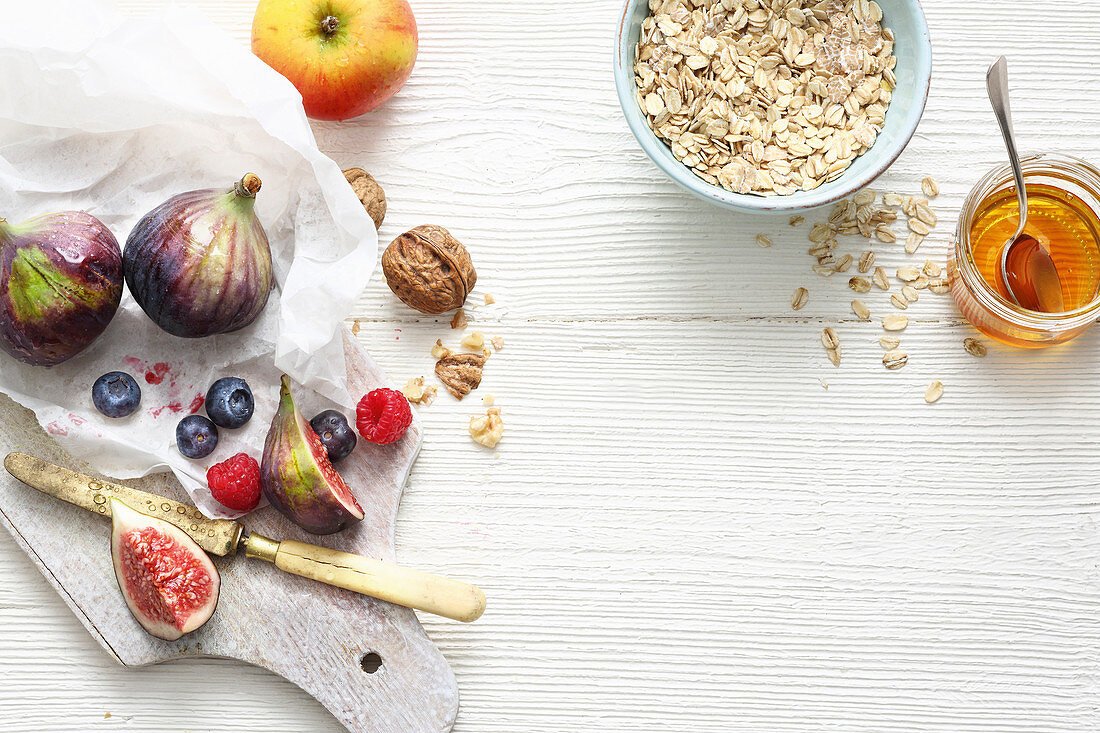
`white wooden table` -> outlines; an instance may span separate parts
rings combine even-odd
[[[843,279],[822,280],[809,271],[805,234],[780,221],[727,214],[684,195],[660,176],[631,139],[616,102],[610,62],[618,1],[413,0],[422,37],[418,65],[406,89],[379,112],[353,124],[316,124],[320,146],[340,164],[373,170],[391,199],[382,242],[421,222],[444,224],[469,245],[480,273],[474,303],[490,292],[498,305],[470,309],[475,327],[506,339],[505,351],[490,360],[481,391],[460,404],[445,396],[422,412],[428,438],[403,500],[397,554],[404,563],[477,581],[489,595],[489,611],[472,626],[424,617],[425,625],[456,671],[463,700],[456,730],[473,733],[611,730],[1092,733],[1100,728],[1100,329],[1057,351],[1025,352],[994,345],[982,361],[962,351],[969,329],[946,298],[923,294],[903,339],[911,364],[897,373],[882,369],[877,326],[852,321]],[[918,135],[879,187],[908,193],[929,172],[941,182],[940,226],[919,253],[943,261],[959,202],[974,181],[1002,157],[1001,143],[984,96],[983,69],[999,51],[1010,54],[1017,129],[1022,148],[1058,150],[1100,162],[1100,3],[926,1],[935,55],[932,94]],[[297,688],[260,670],[220,661],[178,663],[137,671],[117,667],[106,657],[6,535],[0,539],[0,731],[336,731],[333,719]],[[444,318],[419,317],[396,302],[378,276],[356,309],[365,344],[396,381],[431,372],[434,339],[454,337]],[[472,444],[464,426],[487,392],[503,407],[507,435],[496,454]],[[254,0],[191,0],[246,44]],[[821,327],[838,324],[845,360],[834,370],[817,342]],[[906,259],[898,247],[878,246],[879,260],[891,272]],[[788,298],[799,284],[811,291],[809,306],[794,314]],[[924,405],[923,392],[933,378],[946,385],[940,404]],[[155,12],[160,0],[125,0],[127,12]],[[762,230],[776,239],[770,250],[752,244]]]

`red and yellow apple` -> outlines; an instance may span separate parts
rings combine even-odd
[[[418,38],[415,20],[407,0],[259,0],[252,27],[252,51],[266,63],[291,81],[301,94],[307,115],[315,119],[342,120],[358,116],[376,108],[400,90],[410,75],[416,58]]]

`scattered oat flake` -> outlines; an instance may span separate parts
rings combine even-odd
[[[755,240],[758,246],[763,248],[767,248],[772,246],[772,241],[767,235],[763,234],[757,234]]]
[[[865,273],[869,272],[875,261],[875,255],[873,251],[868,250],[862,253],[858,262],[857,269],[860,273]]]
[[[903,200],[901,196],[895,193],[888,193],[883,195],[883,204],[886,206],[896,208],[902,206]]]
[[[793,310],[797,311],[803,308],[807,304],[809,292],[805,287],[799,287],[794,292],[791,299],[791,306]]]
[[[908,308],[909,302],[903,294],[899,293],[896,293],[891,296],[890,300],[892,305],[899,309],[904,310]]]
[[[793,227],[797,226],[801,224],[805,221],[804,217],[799,215],[795,215],[790,217],[789,221],[789,225]]]
[[[851,309],[856,316],[862,320],[870,320],[870,312],[868,307],[863,301],[856,299],[851,302]]]
[[[853,257],[849,254],[844,254],[834,265],[834,270],[839,273],[842,273],[848,271],[853,261]]]
[[[907,317],[901,314],[890,314],[882,318],[882,324],[885,331],[902,331],[907,327],[908,323]]]
[[[466,327],[468,324],[463,308],[459,308],[455,313],[450,323],[450,327],[453,329],[461,329]]]
[[[899,279],[905,282],[910,283],[916,280],[920,276],[920,271],[917,267],[908,265],[898,268],[896,274]]]
[[[931,382],[931,383],[927,389],[924,398],[927,404],[932,404],[938,401],[943,396],[944,390],[943,385],[939,380]]]
[[[923,273],[930,278],[935,278],[940,276],[942,269],[940,265],[932,260],[926,260],[922,269]]]
[[[943,278],[938,278],[936,279],[931,279],[928,284],[928,289],[932,292],[938,294],[944,294],[950,292],[950,284],[948,280]]]
[[[890,351],[898,348],[900,344],[900,338],[885,335],[879,338],[879,345],[886,351]]]
[[[939,188],[938,184],[933,177],[927,176],[922,180],[921,185],[922,191],[927,197],[932,198],[937,196],[939,192]]]
[[[904,250],[908,254],[914,254],[924,240],[924,236],[912,231],[907,237]]]
[[[881,242],[886,243],[891,243],[896,242],[897,237],[895,232],[885,224],[881,224],[875,228],[874,233],[875,237]]]
[[[887,291],[890,289],[889,281],[884,269],[881,267],[876,267],[873,274],[872,281],[880,290]]]
[[[827,356],[832,364],[837,367],[839,367],[841,360],[841,351],[839,347],[832,349],[826,349]]]
[[[908,358],[907,354],[903,351],[895,349],[884,354],[882,361],[884,366],[889,370],[896,370],[902,368],[907,364]]]
[[[913,303],[918,301],[919,297],[917,288],[911,285],[902,286],[901,294],[908,302]]]
[[[489,305],[493,304],[496,302],[494,297],[490,294],[486,293],[484,296],[484,304]]]
[[[856,276],[849,279],[849,288],[858,293],[866,293],[870,291],[871,285],[869,281],[865,278]]]
[[[970,355],[981,358],[987,355],[987,347],[982,342],[972,338],[966,338],[964,341],[964,348]]]

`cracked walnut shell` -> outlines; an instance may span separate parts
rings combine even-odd
[[[438,359],[435,368],[435,373],[437,377],[454,397],[460,400],[470,392],[478,387],[482,378],[484,365],[487,359],[486,354],[460,353],[448,351]]]
[[[477,276],[466,248],[443,227],[431,225],[422,225],[400,235],[387,247],[382,257],[382,268],[389,287],[404,303],[423,313],[436,315],[461,307],[475,285]]]
[[[380,228],[387,211],[387,203],[384,191],[372,175],[360,168],[351,168],[343,171],[344,175],[375,225],[376,229]]]

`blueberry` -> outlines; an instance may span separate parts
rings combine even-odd
[[[215,424],[207,418],[199,415],[191,415],[182,419],[176,427],[176,440],[179,451],[186,457],[194,459],[204,458],[214,451],[218,442],[218,430]]]
[[[254,411],[254,397],[247,383],[242,378],[226,377],[217,380],[208,390],[205,400],[206,411],[211,420],[219,427],[230,429],[239,428],[249,421]]]
[[[97,410],[108,417],[115,418],[125,417],[135,412],[141,401],[141,391],[137,382],[130,374],[119,371],[112,371],[101,376],[94,383],[92,389],[92,401]]]
[[[326,410],[314,417],[310,422],[312,427],[325,447],[331,462],[335,463],[348,456],[356,446],[357,440],[355,432],[349,425],[344,415],[334,410]]]

